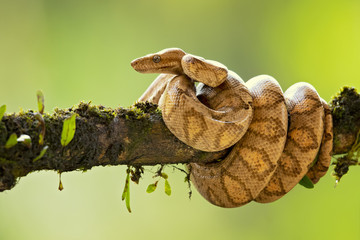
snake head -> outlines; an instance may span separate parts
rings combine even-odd
[[[183,74],[183,70],[181,65],[181,61],[182,57],[186,54],[184,51],[179,48],[168,48],[159,52],[147,55],[136,59],[131,62],[131,66],[137,71],[141,73],[163,73],[174,74],[178,75]]]

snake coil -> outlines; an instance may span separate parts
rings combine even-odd
[[[330,163],[332,147],[332,118],[327,104],[310,84],[302,82],[294,84],[284,94],[276,79],[266,75],[256,76],[245,83],[239,76],[220,63],[189,54],[178,48],[171,48],[133,60],[131,64],[136,71],[143,73],[161,73],[138,100],[159,104],[165,124],[177,138],[194,148],[205,151],[218,151],[233,147],[224,160],[215,163],[203,164],[191,163],[189,167],[192,181],[202,196],[210,202],[220,207],[238,207],[253,200],[263,203],[274,201],[287,194],[306,174],[314,184],[326,173]]]

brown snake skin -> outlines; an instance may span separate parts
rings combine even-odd
[[[269,76],[263,75],[252,78],[246,83],[235,73],[229,70],[222,64],[189,54],[178,48],[171,48],[133,60],[131,64],[135,70],[144,73],[161,73],[140,98],[139,101],[148,101],[159,104],[165,124],[177,138],[194,148],[206,151],[217,151],[232,147],[226,158],[218,162],[207,164],[189,164],[192,181],[201,195],[210,202],[221,207],[238,207],[253,200],[263,203],[275,201],[288,193],[306,174],[314,184],[326,173],[330,164],[332,145],[332,120],[329,107],[325,101],[319,97],[316,91],[310,84],[301,82],[293,85],[284,93],[276,80]],[[195,81],[200,83],[195,86]]]

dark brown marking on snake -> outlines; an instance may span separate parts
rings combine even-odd
[[[215,134],[217,134],[215,135],[220,137],[217,137],[214,141],[214,145],[216,146],[220,146],[220,145],[222,138],[223,134],[224,136],[225,131],[227,131],[229,127],[227,126],[223,126],[221,127],[217,130]],[[241,132],[243,128],[243,127],[238,126],[238,127],[240,130]],[[236,134],[238,133],[233,133]],[[230,144],[229,147],[231,146]]]
[[[282,196],[287,193],[287,192],[284,187],[282,180],[277,176],[275,176],[271,179],[274,180],[270,182],[264,189],[261,193],[267,196]],[[264,200],[264,198],[260,196],[259,196],[255,199],[259,202],[263,202]]]
[[[317,137],[315,133],[313,128],[306,126],[302,126],[293,128],[292,129],[290,125],[290,131],[289,129],[288,135],[287,142],[291,142],[297,146],[300,150],[304,152],[308,151],[312,149],[317,149],[319,146],[317,142]]]
[[[278,167],[284,175],[296,177],[294,176],[298,176],[301,173],[302,169],[296,156],[291,153],[285,149],[278,163]]]
[[[259,148],[254,146],[244,145],[243,145],[240,151],[238,156],[239,160],[243,163],[251,174],[253,178],[255,178],[259,180],[260,181],[265,179],[269,174],[275,170],[276,166],[274,163],[272,163],[269,156],[263,148]]]
[[[290,114],[294,117],[298,115],[310,115],[315,112],[322,108],[322,105],[318,98],[317,98],[314,96],[306,94],[306,95],[303,96],[303,100],[299,103],[298,102],[298,107],[293,108]],[[307,103],[311,100],[312,104]]]
[[[248,132],[272,142],[277,142],[281,139],[279,138],[286,135],[286,129],[283,128],[284,123],[280,119],[271,117],[267,118],[263,117],[265,118],[259,119],[253,119],[250,126],[249,127]]]
[[[186,139],[189,141],[195,142],[199,140],[203,135],[203,131],[209,130],[206,122],[204,116],[196,112],[192,106],[189,110],[186,110],[184,115],[183,116],[184,127],[185,135]],[[190,118],[194,118],[198,119],[197,122],[203,127],[196,133],[190,133],[188,128],[186,126],[194,125],[195,124],[191,122]]]
[[[317,161],[314,164],[309,170],[307,174],[306,174],[314,184],[318,182],[326,173],[327,172],[331,162],[332,142],[333,142],[332,119],[330,108],[324,100],[322,100],[325,115],[323,119],[324,125],[324,133],[321,145],[320,147]]]
[[[194,76],[198,77],[197,78],[201,75],[200,73],[204,71],[204,70],[208,68],[208,67],[205,63],[201,61],[197,61],[196,63],[201,66],[202,67],[199,67],[193,71]],[[209,74],[211,73],[213,76],[213,78],[217,78],[216,77],[215,73],[214,73],[211,71],[206,72]],[[190,62],[192,64],[194,64],[195,62],[195,60],[193,57]]]
[[[264,89],[262,93],[264,96],[257,98],[257,101],[254,101],[253,104],[254,108],[261,109],[272,109],[277,108],[279,104],[285,103],[284,96],[277,91],[275,91],[271,89]],[[271,101],[267,101],[267,99],[271,99]],[[265,103],[264,101],[265,99]]]
[[[324,165],[321,163],[317,165],[317,170],[322,172],[326,172],[328,170],[329,166],[328,165]]]
[[[242,182],[242,180],[238,177],[233,175],[228,171],[224,168],[222,168],[222,172],[221,183],[225,191],[227,199],[233,206],[236,206],[243,205],[249,202],[254,198],[252,195],[251,190],[246,187],[246,184]],[[231,188],[228,187],[231,186]],[[236,186],[235,188],[233,187]]]

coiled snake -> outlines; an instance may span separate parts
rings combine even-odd
[[[306,175],[315,183],[325,174],[329,166],[332,147],[332,120],[328,104],[319,97],[316,91],[310,84],[302,82],[294,84],[284,94],[276,79],[266,75],[256,76],[245,83],[239,76],[220,63],[189,54],[178,48],[171,48],[133,60],[131,64],[136,71],[143,73],[161,73],[140,98],[139,101],[148,101],[159,104],[165,124],[177,138],[194,148],[205,151],[218,151],[232,147],[230,152],[223,161],[207,164],[192,163],[189,167],[192,181],[201,195],[213,204],[223,207],[235,207],[243,205],[253,200],[263,203],[275,201],[288,192]]]

